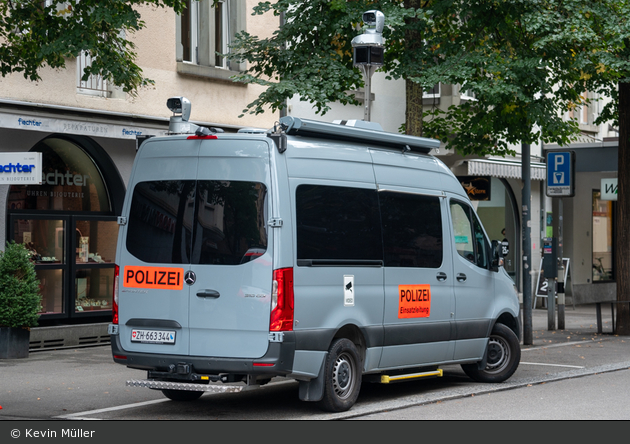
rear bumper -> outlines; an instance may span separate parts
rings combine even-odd
[[[284,332],[284,342],[270,342],[266,355],[255,359],[210,357],[129,352],[122,348],[119,335],[110,335],[112,352],[114,361],[130,368],[172,374],[173,378],[178,380],[187,379],[181,373],[177,373],[177,368],[183,364],[188,365],[191,373],[206,375],[220,375],[224,374],[262,376],[285,376],[292,371],[295,352],[295,339],[294,332]]]

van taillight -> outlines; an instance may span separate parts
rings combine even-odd
[[[115,264],[114,273],[113,298],[113,305],[112,312],[113,316],[112,323],[114,324],[118,324],[118,286],[119,270],[119,266]]]
[[[290,331],[293,329],[294,307],[293,278],[293,268],[285,268],[283,269],[274,270],[273,276],[272,300],[270,322],[270,331]]]

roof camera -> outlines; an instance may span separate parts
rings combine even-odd
[[[181,114],[182,121],[188,121],[190,116],[191,110],[191,104],[189,100],[184,97],[172,97],[167,100],[167,106],[173,113],[177,114]]]
[[[378,33],[382,33],[384,26],[384,15],[381,11],[375,10],[371,10],[364,13],[362,17],[364,23],[370,28],[374,29]]]

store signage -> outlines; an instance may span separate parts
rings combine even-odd
[[[0,184],[13,185],[40,185],[42,182],[42,153],[36,152],[22,152],[18,153],[0,153]]]
[[[138,136],[145,135],[166,135],[168,131],[151,128],[110,124],[42,117],[36,117],[32,116],[7,113],[0,113],[0,127],[4,128],[61,133],[85,135],[95,137],[102,137],[124,139],[134,139]]]
[[[601,200],[612,201],[617,201],[618,187],[618,178],[612,178],[610,179],[601,179]]]
[[[491,198],[491,178],[488,176],[458,176],[457,178],[471,201],[489,201]]]

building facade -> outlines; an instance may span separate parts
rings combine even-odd
[[[89,57],[67,60],[67,70],[43,69],[41,82],[30,82],[17,73],[0,79],[0,153],[42,152],[42,183],[38,185],[12,185],[8,182],[0,182],[0,204],[4,209],[0,232],[3,246],[8,240],[23,243],[32,251],[43,297],[40,325],[74,324],[108,322],[111,318],[114,263],[116,251],[117,223],[138,144],[144,137],[166,134],[171,113],[166,106],[167,98],[185,96],[192,102],[191,121],[199,125],[220,128],[229,133],[244,127],[271,127],[278,116],[273,114],[238,117],[246,105],[261,93],[260,86],[232,83],[230,76],[244,68],[217,55],[226,51],[230,40],[239,29],[258,35],[269,35],[278,25],[278,19],[271,15],[252,17],[251,10],[256,1],[225,0],[212,7],[206,2],[189,1],[185,13],[178,17],[172,10],[145,6],[137,7],[147,27],[130,37],[135,43],[138,56],[136,62],[155,84],[131,96],[94,75],[87,81],[81,80],[83,66],[90,63]],[[168,216],[151,211],[147,216],[151,223],[168,231]]]

